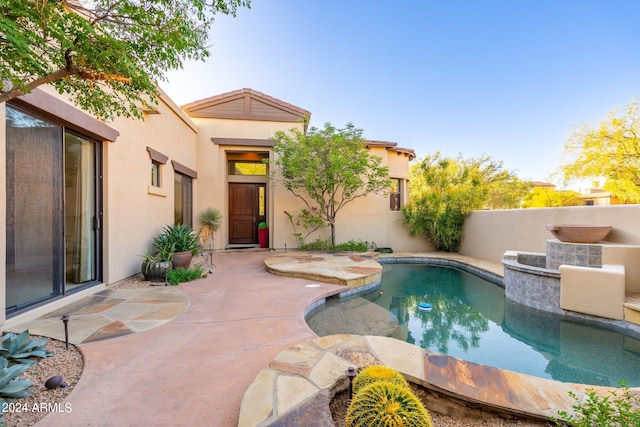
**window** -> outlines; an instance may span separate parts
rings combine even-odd
[[[161,181],[160,179],[161,175],[160,173],[161,169],[161,165],[159,162],[155,161],[152,160],[151,167],[151,185],[155,187],[161,187]]]
[[[7,191],[6,224],[6,313],[12,315],[41,302],[97,284],[101,280],[102,172],[101,143],[62,125],[58,122],[40,117],[36,114],[11,105],[6,105],[6,167]]]
[[[403,179],[391,179],[392,185],[390,191],[390,211],[400,211],[402,204],[402,198],[401,193],[402,195]]]
[[[189,177],[175,172],[174,191],[174,220],[175,224],[184,224],[192,227],[192,179]]]
[[[267,166],[265,162],[259,161],[248,161],[230,160],[228,163],[228,175],[240,175],[259,176],[263,176],[267,175]]]
[[[174,174],[174,224],[184,224],[193,227],[193,179],[197,179],[197,172],[189,167],[172,160],[175,173]]]
[[[148,152],[151,160],[151,182],[150,182],[153,187],[161,187],[162,185],[161,177],[162,167],[168,160],[167,156],[149,147],[146,148]]]

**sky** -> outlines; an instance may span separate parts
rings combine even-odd
[[[350,122],[363,130],[366,139],[389,141],[414,150],[418,158],[439,152],[444,156],[491,157],[522,179],[560,183],[552,174],[561,163],[564,145],[573,130],[584,124],[595,126],[607,118],[608,113],[627,105],[640,96],[640,0],[412,0],[401,2],[370,0],[252,0],[251,9],[240,9],[236,17],[218,16],[211,31],[210,56],[206,62],[185,62],[184,69],[169,72],[161,87],[179,105],[242,88],[250,88],[310,111],[312,126],[322,127],[327,121],[339,128]]]

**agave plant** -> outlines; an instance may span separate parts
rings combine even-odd
[[[30,396],[34,393],[27,389],[34,384],[29,381],[22,379],[15,379],[26,370],[29,369],[29,365],[23,364],[17,364],[10,366],[8,360],[3,357],[0,357],[0,400],[10,402],[14,400]]]
[[[189,226],[184,224],[179,224],[175,225],[169,225],[163,228],[163,232],[154,238],[154,245],[160,252],[162,247],[171,246],[175,252],[191,252],[194,256],[200,247],[197,236]]]
[[[47,350],[46,344],[47,338],[37,339],[29,338],[29,331],[25,330],[19,334],[9,333],[5,334],[2,338],[2,345],[0,348],[0,356],[6,359],[9,359],[18,363],[30,366],[37,363],[29,358],[40,357],[42,358],[52,356]]]

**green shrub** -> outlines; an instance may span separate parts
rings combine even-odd
[[[364,369],[354,378],[352,386],[353,393],[356,394],[361,389],[373,383],[383,381],[407,388],[410,388],[405,378],[398,372],[386,366],[371,366]]]
[[[313,242],[306,244],[301,245],[300,249],[304,251],[334,251],[357,252],[366,252],[368,249],[366,242],[358,241],[351,240],[347,242],[336,245],[332,245],[330,237],[324,240],[318,239]]]
[[[185,268],[181,267],[167,271],[167,281],[172,285],[177,285],[180,283],[189,282],[202,277],[206,277],[203,266],[200,264],[196,264],[189,268]]]
[[[334,247],[339,251],[360,252],[366,252],[368,249],[366,242],[350,240],[347,242],[338,244]]]
[[[573,414],[566,411],[557,411],[562,420],[554,419],[555,425],[564,426],[567,422],[574,427],[590,427],[594,426],[603,427],[628,427],[640,425],[640,399],[637,395],[632,393],[623,382],[622,387],[622,392],[611,391],[609,396],[601,396],[595,393],[594,389],[586,389],[586,398],[580,399],[574,392],[570,391],[569,395],[577,402],[572,406]]]
[[[406,387],[383,381],[371,384],[359,390],[354,396],[349,406],[345,419],[346,427],[361,427],[376,426],[399,427],[432,427],[431,417],[419,399]]]

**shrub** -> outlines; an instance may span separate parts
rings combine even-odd
[[[623,382],[622,387],[622,394],[612,390],[609,396],[598,396],[593,389],[587,389],[585,398],[581,400],[574,392],[570,391],[569,395],[577,402],[572,406],[574,413],[571,414],[566,411],[557,411],[562,420],[554,419],[556,425],[563,426],[568,422],[574,427],[589,427],[593,426],[606,427],[614,427],[640,426],[640,398],[629,390]]]
[[[432,427],[432,422],[429,414],[421,402],[407,387],[383,381],[368,385],[355,394],[348,408],[345,420],[346,427],[382,426],[393,427]]]
[[[338,244],[335,248],[340,251],[361,252],[366,252],[368,249],[366,242],[350,240],[347,242]]]
[[[202,277],[206,277],[203,266],[201,264],[197,264],[189,268],[185,268],[181,267],[167,271],[167,281],[172,285],[177,285],[180,283],[189,282]]]
[[[364,369],[354,378],[352,388],[354,395],[361,389],[373,383],[384,381],[404,387],[409,389],[409,386],[405,378],[398,372],[386,366],[371,366]]]
[[[330,238],[322,240],[318,239],[313,242],[306,244],[301,245],[300,249],[304,251],[331,251],[360,252],[366,252],[368,249],[366,242],[358,241],[351,240],[347,242],[336,245],[333,245]]]

